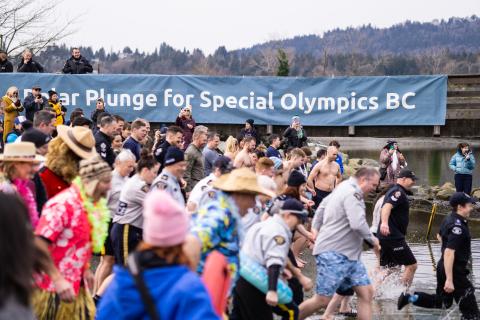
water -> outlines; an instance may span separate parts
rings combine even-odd
[[[419,178],[418,184],[428,185],[432,186],[454,181],[454,173],[449,169],[448,165],[452,156],[456,151],[457,146],[459,142],[466,142],[470,145],[476,159],[480,159],[480,140],[468,140],[466,141],[453,138],[397,138],[399,147],[405,157],[409,167],[414,171]],[[324,146],[328,145],[329,141],[335,139],[341,144],[341,152],[347,153],[350,158],[369,158],[378,161],[381,150],[386,143],[387,139],[383,138],[363,137],[320,137],[316,138],[312,138],[311,142]],[[480,165],[477,165],[474,171],[473,186],[480,186]]]
[[[412,290],[434,293],[436,288],[436,278],[434,268],[440,257],[440,247],[438,241],[430,241],[430,247],[425,240],[425,235],[429,218],[427,214],[411,212],[409,229],[407,240],[418,262],[418,266],[412,286]],[[460,319],[460,313],[455,302],[450,309],[446,310],[423,309],[410,305],[399,311],[397,309],[397,299],[403,289],[395,280],[399,280],[400,276],[395,274],[388,277],[391,283],[381,286],[376,295],[373,306],[374,314],[374,319],[419,319],[423,320],[440,319]],[[480,301],[480,263],[480,222],[470,221],[469,224],[472,236],[478,238],[472,241],[472,276],[471,281],[474,285],[476,290],[477,301]],[[362,256],[362,260],[371,274],[377,265],[377,261],[373,251],[365,251]],[[315,278],[315,262],[311,254],[307,253],[302,257],[308,261],[308,265],[303,272],[309,276]],[[443,217],[437,216],[434,221],[431,238],[434,238],[434,234],[437,233]],[[308,318],[314,320],[321,319],[316,315]],[[367,220],[371,222],[371,216]],[[335,319],[343,319],[341,316]],[[310,296],[312,292],[306,295]]]
[[[444,184],[446,182],[454,182],[454,173],[448,166],[451,158],[454,153],[453,149],[414,149],[402,148],[402,152],[406,159],[409,168],[414,171],[419,178],[418,184],[431,186]],[[344,150],[351,158],[370,158],[378,161],[380,152],[375,150]],[[478,179],[480,176],[480,166],[477,165],[474,172],[474,186],[480,186]],[[477,152],[475,155],[480,156]]]

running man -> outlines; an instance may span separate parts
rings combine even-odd
[[[308,178],[307,182],[308,188],[311,192],[313,196],[313,200],[315,203],[315,210],[319,206],[323,199],[330,194],[333,190],[341,181],[341,173],[339,165],[336,161],[338,154],[338,149],[333,146],[329,146],[327,150],[327,156],[314,167]]]
[[[304,319],[320,308],[326,307],[337,289],[345,290],[353,288],[358,297],[358,319],[362,320],[371,319],[372,313],[373,288],[366,269],[360,259],[362,248],[364,242],[378,251],[380,249],[378,241],[372,234],[367,223],[365,210],[364,195],[375,190],[379,183],[380,174],[376,168],[361,167],[354,176],[337,187],[323,202],[315,214],[312,224],[312,230],[319,231],[313,252],[315,256],[317,265],[317,277],[316,294],[311,298],[303,302],[300,306],[300,319]]]
[[[402,277],[402,281],[406,288],[410,286],[417,268],[417,261],[405,240],[405,237],[409,222],[409,201],[406,193],[413,187],[417,178],[412,170],[402,169],[399,174],[396,184],[386,193],[381,212],[381,220],[378,235],[381,247],[380,256],[380,266],[390,268],[401,266],[406,266]]]
[[[469,273],[467,266],[469,260],[471,256],[471,237],[467,222],[469,216],[473,209],[474,200],[469,196],[462,192],[456,192],[450,199],[450,204],[452,207],[452,213],[445,218],[440,228],[438,236],[441,240],[441,258],[438,262],[437,267],[437,285],[436,294],[429,294],[421,292],[416,292],[411,295],[402,293],[398,300],[398,309],[400,310],[409,303],[426,308],[450,308],[454,299],[458,304],[463,319],[480,319],[480,314],[474,292],[474,287],[467,277]]]

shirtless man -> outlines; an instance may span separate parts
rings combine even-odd
[[[288,178],[293,170],[297,170],[301,171],[299,169],[305,162],[305,158],[306,156],[303,150],[299,148],[295,148],[290,151],[289,155],[288,160],[283,162],[283,175],[285,183],[287,182]]]
[[[256,147],[256,142],[255,138],[251,137],[247,137],[242,141],[244,142],[243,147],[243,148],[238,154],[235,158],[234,165],[234,167],[238,169],[239,168],[245,167],[250,168],[253,170],[254,165],[253,161],[250,156],[250,153],[254,151]]]
[[[307,180],[307,187],[312,193],[315,204],[315,209],[319,206],[322,200],[331,193],[341,180],[341,175],[340,168],[336,160],[338,153],[338,149],[333,146],[329,146],[327,150],[327,156],[314,167]]]

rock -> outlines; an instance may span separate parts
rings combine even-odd
[[[412,202],[411,203],[411,209],[415,211],[418,211],[431,212],[433,206],[433,202],[422,198],[414,198]]]
[[[455,189],[454,185],[450,182],[447,182],[440,187],[441,190],[450,189]]]
[[[357,158],[353,158],[348,160],[348,166],[356,170],[362,166],[363,164],[363,159]]]
[[[472,196],[478,199],[480,199],[480,188],[477,188],[473,189],[473,190],[471,194]]]
[[[455,189],[451,189],[447,188],[446,189],[442,189],[436,194],[436,198],[442,200],[449,200],[451,196],[452,196],[455,191]]]
[[[378,167],[376,168],[380,167],[380,165],[378,161],[372,159],[366,158],[367,159],[363,159],[363,164],[361,165],[365,166]]]
[[[343,173],[344,179],[346,179],[352,176],[356,173],[357,169],[352,168],[350,165],[344,165],[344,175]]]

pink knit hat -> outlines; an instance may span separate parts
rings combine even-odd
[[[189,225],[189,220],[185,209],[181,206],[167,193],[157,189],[148,194],[144,202],[143,240],[148,244],[159,247],[168,247],[181,244],[183,243],[187,234]]]

